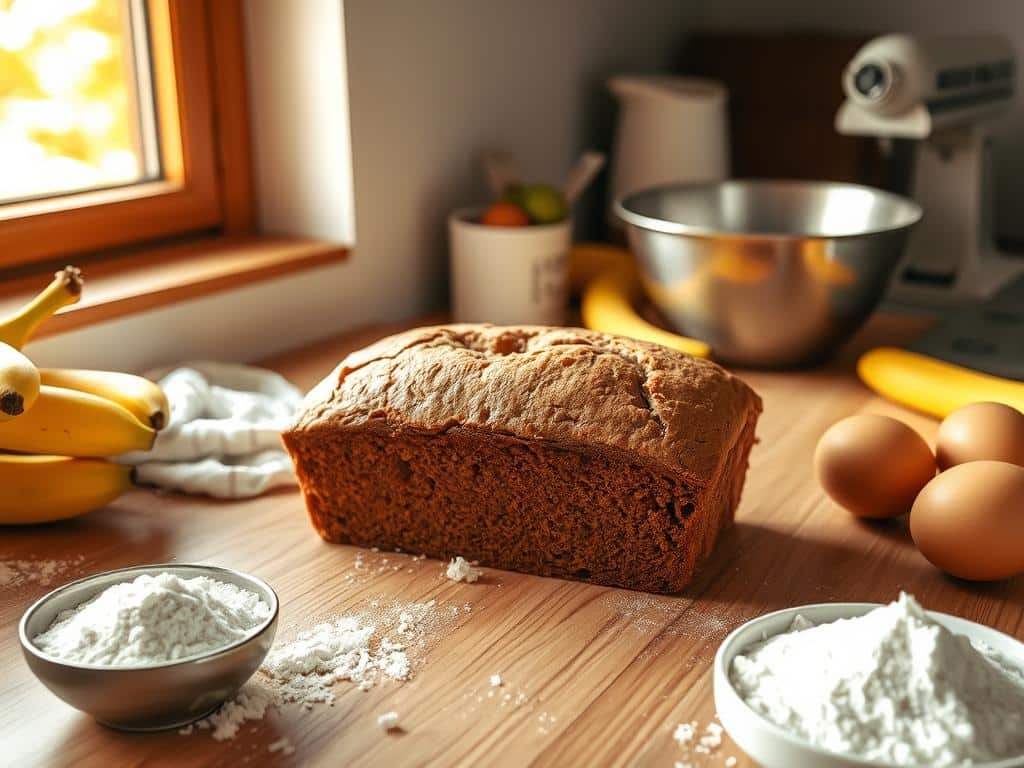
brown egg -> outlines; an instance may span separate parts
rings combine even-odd
[[[1002,461],[1024,466],[1024,414],[1007,405],[993,402],[978,402],[960,408],[948,415],[940,426],[936,444],[936,458],[941,470],[963,463],[983,460]]]
[[[972,580],[991,580],[1007,578],[1024,572],[1024,468],[1010,463],[993,461],[978,461],[957,465],[935,477],[918,495],[910,516],[910,530],[915,543],[923,555],[938,568],[954,576]]]
[[[920,435],[902,422],[882,415],[862,414],[843,419],[828,429],[819,441],[814,458],[816,472],[823,489],[840,505],[856,515],[869,518],[893,517],[909,511],[919,491],[934,477],[936,469],[933,453]]]

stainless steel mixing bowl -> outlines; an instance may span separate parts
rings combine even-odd
[[[146,731],[178,727],[205,716],[234,694],[255,672],[271,648],[276,630],[279,604],[273,589],[260,579],[230,569],[194,564],[167,564],[126,568],[98,574],[73,582],[45,595],[25,612],[18,628],[24,657],[36,677],[56,695],[71,706],[90,714],[103,724],[123,730]],[[166,571],[183,578],[205,576],[233,584],[259,594],[272,610],[270,616],[243,639],[217,651],[179,661],[146,666],[116,667],[69,662],[44,653],[32,643],[32,639],[47,629],[60,612],[80,605],[114,584],[126,582],[144,574],[154,575]]]
[[[631,248],[637,257],[644,286],[651,300],[678,331],[711,343],[715,357],[730,363],[760,367],[782,367],[811,362],[828,354],[860,325],[877,304],[905,245],[910,228],[922,217],[921,207],[907,198],[865,186],[831,182],[736,180],[652,188],[629,195],[616,203],[615,212],[625,223]]]

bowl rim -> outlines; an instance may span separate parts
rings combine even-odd
[[[924,215],[924,208],[911,198],[867,185],[840,181],[763,178],[729,178],[721,180],[663,184],[642,188],[618,197],[611,206],[616,216],[628,225],[659,233],[709,239],[790,241],[811,240],[842,240],[895,232],[911,228],[920,222]],[[903,224],[873,228],[853,233],[831,234],[821,232],[785,233],[755,231],[729,232],[705,226],[686,224],[641,214],[627,207],[630,202],[642,195],[671,190],[707,190],[728,186],[775,188],[824,188],[862,190],[907,207],[910,213],[910,220]]]
[[[758,624],[766,624],[784,617],[793,617],[802,612],[818,611],[859,612],[848,615],[837,616],[829,621],[861,616],[877,608],[884,607],[886,603],[860,602],[829,602],[799,605],[777,610],[752,618],[732,630],[720,644],[714,658],[712,668],[714,695],[716,699],[722,686],[721,693],[729,698],[732,705],[740,705],[746,714],[757,720],[759,726],[792,748],[806,752],[810,756],[824,757],[860,768],[894,768],[895,764],[861,758],[855,755],[831,751],[815,745],[803,738],[787,731],[750,706],[736,690],[729,676],[729,668],[732,660],[743,648],[730,653],[740,634],[748,631]],[[984,631],[1000,635],[1021,648],[1021,659],[1024,659],[1024,643],[1013,636],[989,626],[958,616],[937,611],[925,610],[927,614],[951,631],[956,631],[947,623],[971,625]],[[973,763],[973,768],[1014,768],[1021,765],[1022,754],[993,761]],[[724,658],[730,655],[728,668]],[[914,766],[910,768],[928,768],[925,766]],[[783,633],[779,632],[769,637],[775,637]]]
[[[24,612],[19,622],[18,633],[23,651],[49,663],[68,668],[92,671],[120,672],[145,671],[170,668],[212,659],[228,654],[260,636],[275,623],[279,615],[280,601],[276,591],[263,579],[235,569],[198,563],[178,563],[171,562],[131,566],[99,572],[67,583],[50,591],[32,603]],[[61,594],[94,580],[114,575],[135,573],[142,576],[149,571],[163,569],[180,569],[196,571],[197,575],[226,574],[261,586],[271,598],[270,613],[268,617],[249,631],[245,636],[221,648],[171,661],[148,664],[124,665],[107,665],[70,661],[47,653],[38,648],[27,635],[26,627],[32,615],[47,603]],[[115,582],[110,585],[125,583],[131,579],[126,578]]]

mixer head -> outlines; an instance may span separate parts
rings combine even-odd
[[[876,136],[882,138],[926,138],[941,130],[980,122],[998,116],[1011,100],[1015,86],[1015,54],[1009,42],[1003,37],[992,35],[921,37],[905,35],[886,35],[871,40],[858,51],[844,72],[842,84],[847,97],[836,115],[836,128],[841,134]]]

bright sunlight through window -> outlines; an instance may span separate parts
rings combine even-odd
[[[160,176],[143,4],[129,0],[0,0],[0,203],[134,183]]]

